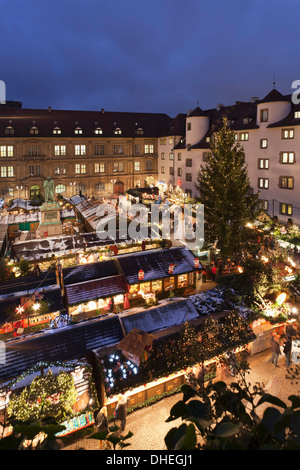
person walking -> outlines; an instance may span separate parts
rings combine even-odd
[[[287,337],[285,341],[283,351],[285,355],[286,359],[286,363],[287,367],[289,367],[291,362],[291,356],[292,346],[292,342],[291,337]]]
[[[271,351],[272,349],[271,362],[276,366],[274,367],[279,367],[278,365],[278,361],[280,353],[280,350],[279,339],[275,333],[271,333]]]
[[[108,426],[107,411],[107,407],[103,406],[99,411],[96,416],[95,419],[95,424],[96,432],[109,432]],[[105,444],[104,440],[100,440],[99,442],[100,448],[103,448],[104,443]]]
[[[115,416],[120,419],[121,423],[121,431],[124,431],[126,424],[127,412],[128,400],[126,396],[120,395],[119,394],[119,398],[115,411]]]

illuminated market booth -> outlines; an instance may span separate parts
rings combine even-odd
[[[48,324],[58,318],[64,310],[61,288],[57,282],[55,272],[51,272],[46,274],[41,272],[40,276],[33,275],[15,278],[0,284],[0,319],[1,325],[0,334],[14,332],[14,336],[18,336],[23,333],[25,328]]]
[[[108,406],[108,414],[112,416],[120,395],[126,395],[130,409],[148,405],[163,397],[176,392],[183,383],[190,383],[196,390],[210,380],[221,380],[226,370],[222,363],[221,358],[233,351],[236,358],[246,349],[248,344],[254,340],[255,336],[238,311],[222,312],[201,319],[189,299],[173,302],[167,305],[131,315],[120,317],[123,327],[125,336],[115,349],[105,353],[98,351],[99,363],[102,369],[103,389],[103,402]]]

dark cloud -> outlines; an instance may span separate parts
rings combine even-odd
[[[6,82],[7,98],[21,100],[24,107],[45,107],[77,109],[102,109],[126,111],[165,112],[172,116],[196,106],[197,102],[204,108],[214,107],[218,103],[230,104],[236,100],[247,100],[252,96],[264,96],[272,87],[274,72],[279,90],[290,94],[292,81],[300,78],[297,61],[299,38],[298,15],[300,6],[297,0],[242,0],[217,0],[213,1],[201,0],[115,0],[111,2],[100,0],[42,0],[0,0],[1,11],[0,22],[0,37],[2,46],[0,54],[0,78]]]

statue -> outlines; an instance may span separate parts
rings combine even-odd
[[[47,177],[43,184],[45,200],[45,203],[54,203],[54,184],[53,180],[49,177]]]

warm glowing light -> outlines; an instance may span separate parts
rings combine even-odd
[[[262,261],[267,263],[269,260],[268,258],[263,255],[261,258]]]
[[[287,259],[290,264],[294,267],[296,267],[296,263],[289,257]]]
[[[38,310],[39,310],[39,309],[41,305],[38,303],[34,303],[36,304],[32,304],[34,305],[32,306],[35,312]]]
[[[286,293],[282,293],[278,295],[276,299],[276,303],[279,305],[281,305],[285,302],[286,298]]]
[[[18,308],[17,306],[16,313],[19,314],[23,313],[25,309],[23,308],[25,307],[19,306]]]
[[[290,275],[293,271],[293,269],[287,266],[285,266],[285,271],[287,271]]]
[[[238,266],[238,271],[241,273],[243,273],[243,268],[240,266]]]

